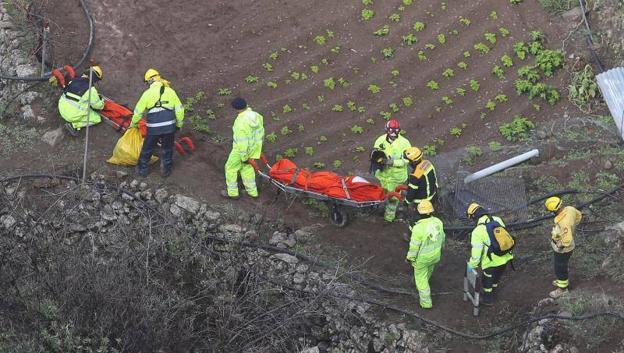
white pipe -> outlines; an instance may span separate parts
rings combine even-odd
[[[501,171],[515,165],[523,162],[531,158],[539,156],[539,149],[533,149],[533,150],[501,162],[491,166],[469,175],[464,179],[464,183],[467,184],[474,181],[490,175]]]

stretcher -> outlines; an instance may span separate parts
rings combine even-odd
[[[255,160],[248,161],[259,175],[285,194],[289,194],[306,197],[326,203],[329,209],[329,217],[330,223],[339,227],[345,227],[349,220],[347,208],[366,209],[373,209],[385,204],[389,198],[395,197],[402,201],[404,196],[400,193],[406,189],[405,185],[398,186],[393,192],[386,192],[381,186],[371,183],[360,177],[343,177],[329,171],[311,172],[307,169],[299,168],[291,161],[283,159],[271,165],[263,154],[259,159],[261,168]]]
[[[128,129],[134,112],[127,107],[118,103],[107,97],[103,96],[101,97],[104,101],[104,108],[97,111],[101,118],[114,129],[122,134]],[[50,81],[53,85],[63,88],[73,79],[77,76],[73,66],[66,65],[62,69],[53,69]],[[189,153],[194,152],[195,148],[193,141],[190,137],[180,137],[173,143],[176,150],[180,155],[185,156]],[[139,129],[144,138],[147,133],[147,128],[145,120],[141,119],[139,122]]]

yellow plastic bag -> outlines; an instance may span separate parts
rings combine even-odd
[[[113,151],[113,156],[106,161],[112,164],[126,166],[133,166],[137,165],[143,142],[143,138],[139,129],[137,128],[129,128],[118,141]],[[152,156],[150,160],[150,164],[157,161],[159,157]]]

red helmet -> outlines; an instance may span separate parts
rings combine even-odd
[[[399,122],[395,119],[391,119],[386,123],[385,128],[387,135],[392,139],[396,139],[398,136],[401,130]]]
[[[385,128],[386,130],[393,129],[400,129],[400,125],[398,120],[394,119],[391,119],[386,123]]]

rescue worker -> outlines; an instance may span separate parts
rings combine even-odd
[[[568,272],[568,267],[569,261],[575,247],[574,238],[574,232],[576,227],[580,222],[582,218],[582,213],[574,207],[570,206],[563,207],[562,200],[558,197],[554,196],[549,198],[545,201],[545,206],[547,210],[555,214],[554,222],[554,226],[551,233],[551,243],[554,253],[554,270],[556,279],[552,284],[557,288],[549,293],[550,297],[556,299],[568,293],[569,279]]]
[[[468,270],[480,267],[483,275],[482,281],[483,295],[481,303],[485,305],[492,305],[494,301],[493,295],[504,272],[507,265],[513,258],[513,254],[510,252],[500,256],[493,253],[488,254],[488,249],[491,245],[490,238],[485,224],[490,221],[494,220],[504,227],[502,219],[496,216],[491,216],[486,209],[476,203],[471,203],[468,207],[466,213],[467,217],[477,223],[471,234],[471,256],[468,262]]]
[[[77,136],[80,129],[87,126],[87,120],[89,125],[95,125],[101,122],[101,118],[95,110],[101,110],[104,106],[104,101],[100,96],[95,86],[96,83],[103,79],[103,73],[100,66],[93,66],[88,69],[80,76],[71,80],[63,90],[58,102],[58,109],[61,116],[66,122],[65,127],[71,136]],[[89,89],[89,74],[91,71],[91,89]]]
[[[232,149],[225,164],[225,168],[226,190],[222,191],[221,196],[232,199],[239,199],[238,180],[239,172],[247,194],[253,198],[258,198],[258,192],[255,177],[255,171],[253,167],[250,163],[251,160],[260,158],[264,137],[263,116],[251,109],[243,98],[237,97],[231,102],[231,106],[238,112],[232,128],[233,132],[233,140]]]
[[[432,308],[432,303],[429,280],[436,265],[440,260],[442,249],[445,239],[445,235],[442,221],[438,218],[433,216],[434,208],[431,202],[427,200],[423,200],[417,206],[417,210],[421,217],[411,228],[411,237],[409,246],[409,250],[406,257],[406,261],[411,264],[414,270],[414,280],[419,294],[420,306],[425,309]]]
[[[155,147],[160,141],[162,150],[160,155],[161,163],[161,173],[163,177],[168,177],[171,173],[173,165],[173,150],[176,131],[182,128],[184,119],[184,108],[176,92],[169,86],[169,82],[163,79],[157,70],[150,68],[145,72],[144,81],[149,87],[142,95],[135,107],[130,127],[136,127],[145,114],[147,131],[140,154],[137,169],[137,174],[142,177],[146,177],[149,172],[148,165]]]
[[[418,204],[424,200],[431,201],[433,202],[437,192],[438,187],[436,171],[435,168],[431,162],[423,159],[423,153],[418,147],[410,147],[404,151],[404,157],[408,160],[410,165],[414,171],[408,176],[408,187],[405,199],[407,204]]]
[[[386,133],[377,138],[374,144],[374,150],[381,151],[386,155],[385,169],[375,171],[375,176],[380,182],[382,187],[388,192],[393,192],[397,186],[405,183],[408,177],[407,160],[403,158],[405,150],[411,146],[410,142],[400,134],[401,130],[399,122],[395,119],[391,119],[386,123],[385,128]],[[396,216],[396,211],[400,201],[396,197],[388,198],[385,208],[384,219],[388,222],[393,222]]]

